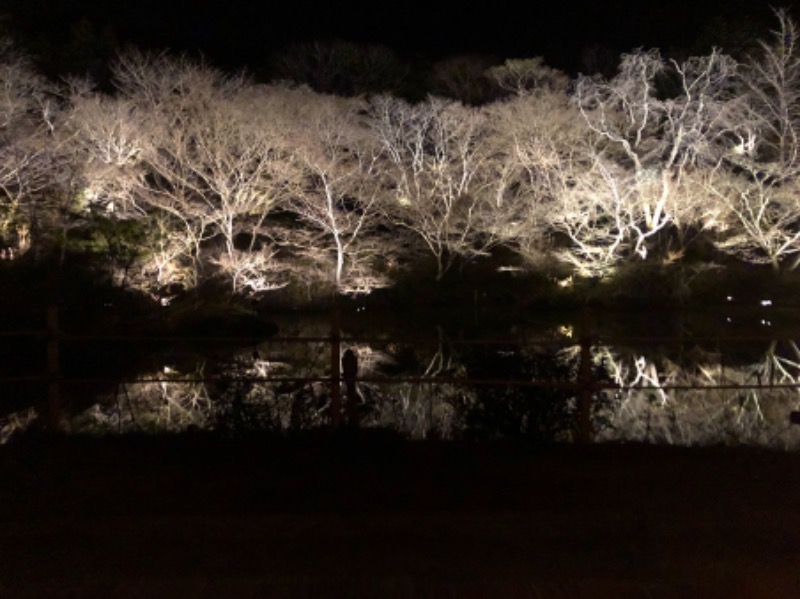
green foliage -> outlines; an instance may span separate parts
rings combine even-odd
[[[103,216],[94,216],[89,225],[76,232],[72,233],[68,239],[67,246],[70,251],[78,253],[83,253],[99,257],[110,273],[118,269],[127,271],[134,263],[145,254],[146,240],[151,233],[147,221],[130,219],[121,220]]]

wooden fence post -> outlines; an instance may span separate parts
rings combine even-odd
[[[594,381],[592,369],[592,357],[591,353],[592,343],[590,318],[591,314],[588,308],[584,308],[582,316],[580,344],[580,358],[578,376],[579,389],[577,407],[578,415],[578,442],[583,443],[591,443],[593,436],[591,417],[592,405],[592,395],[594,391]]]
[[[49,432],[57,432],[60,427],[60,368],[59,345],[59,315],[57,307],[51,306],[47,312],[47,400],[45,426]]]
[[[347,425],[352,428],[357,428],[359,423],[358,414],[358,394],[356,386],[356,380],[358,376],[358,358],[353,349],[347,349],[341,357],[342,371],[346,392],[346,405]]]
[[[338,301],[335,298],[333,307],[331,329],[330,382],[330,413],[331,427],[338,428],[341,423],[342,407],[341,388],[340,384],[341,376],[341,326]]]

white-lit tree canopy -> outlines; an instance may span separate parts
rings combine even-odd
[[[262,86],[182,57],[126,52],[112,64],[114,91],[93,91],[90,81],[51,85],[9,47],[0,48],[0,237],[7,254],[65,252],[76,229],[90,230],[100,222],[138,229],[133,257],[124,263],[126,282],[149,292],[176,285],[186,288],[220,277],[237,293],[261,293],[294,282],[327,285],[341,293],[360,293],[389,283],[394,270],[428,259],[438,280],[456,264],[485,259],[499,245],[511,249],[531,270],[549,262],[580,277],[606,277],[627,262],[660,264],[682,259],[698,240],[715,250],[700,259],[710,261],[726,255],[742,261],[794,269],[800,254],[800,142],[800,47],[794,22],[778,11],[776,31],[747,62],[738,62],[720,50],[683,60],[666,59],[656,50],[637,50],[622,56],[614,76],[582,75],[573,80],[536,59],[510,60],[487,71],[482,85],[494,85],[487,102],[473,106],[434,96],[415,102],[386,95],[346,98],[321,94],[288,82]]]

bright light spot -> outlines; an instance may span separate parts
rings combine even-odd
[[[729,324],[730,323],[732,322],[732,319],[729,317],[727,317],[726,320]]]
[[[171,305],[171,301],[176,297],[176,295],[168,296],[163,296],[158,293],[149,293],[149,296],[162,307],[167,307]]]
[[[574,282],[574,275],[572,275],[568,277],[563,279],[556,279],[556,283],[559,287],[563,288],[567,288],[572,286]]]
[[[770,306],[772,306],[772,301],[767,299],[768,300],[761,300],[760,304],[765,307]]]
[[[762,325],[765,326],[771,326],[771,321],[764,319],[762,319],[761,322]]]
[[[88,187],[83,190],[83,198],[88,201],[91,202],[97,201],[100,197],[100,193],[98,190]]]
[[[726,297],[727,301],[733,301],[733,296],[730,296],[730,295]]]
[[[568,338],[572,338],[574,333],[574,328],[570,325],[560,325],[558,328],[558,333]]]
[[[497,268],[498,273],[499,272],[522,272],[524,269],[521,267],[517,266],[505,265],[504,265]]]
[[[411,201],[408,197],[404,196],[399,196],[398,199],[398,203],[403,206],[407,206],[411,205]]]

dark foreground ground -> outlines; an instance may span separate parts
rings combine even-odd
[[[435,598],[488,597],[511,598],[745,597],[800,598],[800,455],[740,450],[688,450],[634,446],[567,447],[536,449],[517,446],[408,443],[393,439],[338,436],[287,441],[236,441],[205,437],[113,439],[38,439],[0,448],[0,597],[120,597]]]

